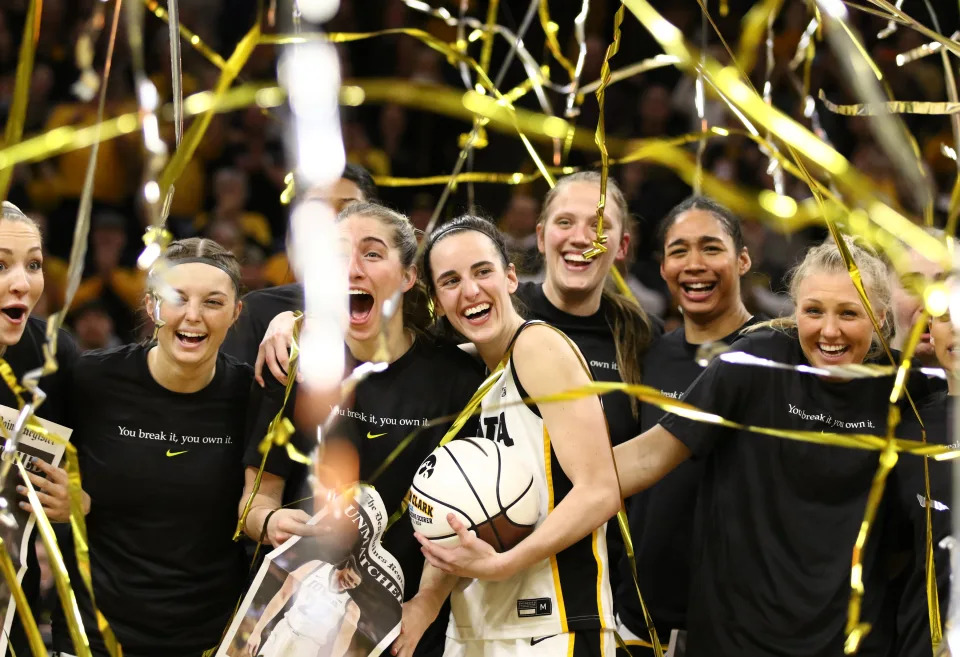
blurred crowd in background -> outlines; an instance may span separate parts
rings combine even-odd
[[[231,249],[243,262],[243,282],[249,290],[292,281],[292,272],[284,255],[288,208],[280,200],[290,166],[284,152],[284,112],[251,108],[215,117],[193,160],[177,183],[168,225],[177,237],[205,235]],[[146,218],[137,199],[143,163],[139,132],[100,145],[89,246],[82,283],[68,320],[82,349],[110,346],[140,337],[144,274],[135,268]],[[471,129],[468,122],[387,104],[342,108],[342,133],[348,161],[366,167],[376,179],[449,174],[459,153],[458,137]],[[80,101],[71,90],[78,78],[74,47],[96,0],[45,0],[24,134],[35,135],[61,126],[93,124],[97,101]],[[62,306],[67,262],[89,151],[85,149],[17,167],[8,198],[41,223],[45,231],[46,293],[36,311],[40,315]],[[638,221],[628,279],[648,311],[672,326],[677,319],[661,277],[653,238],[657,222],[692,190],[665,167],[640,161],[612,168]],[[606,127],[608,136],[659,138],[699,131],[693,80],[670,66],[621,81],[607,90]],[[441,55],[410,36],[390,35],[339,45],[343,79],[379,78],[463,88],[460,72]],[[440,216],[458,215],[470,207],[496,220],[509,237],[524,277],[537,277],[535,226],[547,185],[542,182],[521,186],[482,184],[458,186]],[[897,67],[896,55],[925,43],[924,36],[902,27],[883,41],[876,38],[887,21],[854,9],[852,19],[896,100],[947,100],[944,72],[939,55]],[[773,226],[748,221],[744,228],[754,265],[744,292],[749,309],[777,316],[784,305],[783,276],[801,252],[824,232],[816,228],[785,236]],[[922,216],[900,185],[902,178],[874,140],[872,119],[834,116],[817,100],[818,119],[830,141],[882,190],[890,202],[916,217]],[[774,25],[772,95],[775,106],[810,126],[803,114],[802,71],[788,68],[811,16],[806,1],[786,0]],[[421,28],[450,43],[457,30],[396,0],[343,0],[336,18],[322,27],[325,31],[362,32],[401,27]],[[181,21],[225,58],[256,19],[256,0],[192,0],[180,3]],[[954,144],[948,116],[904,116],[937,195],[936,219],[942,223],[958,165],[942,153],[941,144]],[[735,135],[707,143],[702,166],[722,179],[756,189],[772,189],[767,157],[748,139]],[[4,123],[11,100],[27,0],[5,0],[0,8],[0,124]],[[475,171],[532,173],[535,168],[516,137],[490,132],[489,146],[475,151],[472,164]],[[598,79],[618,2],[592,0],[588,19],[583,84]],[[148,12],[143,36],[147,68],[164,101],[171,97],[170,50],[167,26]],[[443,186],[396,187],[379,184],[380,201],[409,215],[418,228],[426,227]],[[107,94],[107,117],[135,110],[129,50],[122,21]],[[819,42],[809,77],[813,98],[821,88],[834,103],[858,102],[825,42]],[[611,64],[614,70],[660,53],[659,46],[629,13],[620,51]],[[654,3],[696,45],[704,44],[703,15],[697,1],[662,0]],[[185,94],[213,88],[220,71],[184,42],[182,64]],[[751,3],[731,0],[726,18],[712,0],[706,6],[731,49],[738,45],[741,20]],[[566,57],[575,59],[573,20],[582,3],[554,1],[549,6]],[[259,46],[242,72],[243,81],[275,81],[279,46]],[[535,59],[549,65],[552,79],[567,83],[566,72],[551,58],[536,18],[523,41]],[[720,100],[708,99],[704,114],[709,126],[742,127]],[[529,2],[500,2],[498,22],[516,32]],[[575,123],[593,132],[598,118],[596,99],[588,94]],[[723,63],[731,59],[708,23],[705,49]],[[937,2],[944,31],[957,27],[957,7]],[[526,77],[515,59],[500,86],[508,90]],[[786,176],[786,193],[799,200],[810,196],[805,184]],[[597,162],[597,153],[573,151],[567,164],[587,167]],[[767,74],[763,47],[750,78],[760,90]],[[497,70],[510,45],[500,37],[494,43],[492,69]],[[488,3],[470,0],[467,14],[484,20]],[[102,67],[109,30],[104,30],[98,42],[97,67]],[[290,30],[279,10],[272,31]],[[456,15],[460,2],[433,0]],[[163,135],[173,150],[174,130],[166,123]],[[531,94],[518,105],[539,111]],[[562,96],[551,95],[556,112],[563,110]],[[933,27],[929,14],[914,16]],[[479,41],[469,51],[479,57]]]

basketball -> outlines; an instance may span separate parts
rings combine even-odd
[[[531,466],[517,454],[512,454],[496,441],[480,438],[466,438],[453,441],[438,448],[426,458],[418,469],[410,489],[408,510],[414,529],[438,544],[448,547],[456,546],[460,541],[447,521],[447,514],[452,513],[481,539],[487,542],[500,552],[510,549],[533,531],[539,518],[539,495]]]

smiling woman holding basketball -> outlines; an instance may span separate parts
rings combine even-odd
[[[453,656],[498,653],[579,654],[613,655],[614,649],[612,605],[603,525],[619,508],[619,493],[608,435],[599,398],[593,396],[565,402],[500,406],[513,400],[541,397],[589,383],[591,378],[578,350],[562,333],[543,323],[526,323],[513,307],[511,297],[518,284],[513,265],[508,263],[502,235],[487,220],[465,215],[445,225],[429,236],[424,255],[424,276],[434,296],[438,312],[452,327],[472,343],[491,372],[504,360],[502,374],[482,401],[480,418],[488,439],[497,436],[505,458],[524,460],[538,476],[541,513],[538,527],[514,548],[499,553],[452,520],[461,540],[456,548],[444,548],[418,535],[429,564],[449,575],[476,579],[451,594],[452,617],[444,655]],[[444,595],[453,589],[456,580],[427,569],[421,585],[419,613],[435,615]]]

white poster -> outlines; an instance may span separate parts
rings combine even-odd
[[[8,540],[7,547],[17,573],[18,581],[22,583],[27,567],[27,556],[32,547],[33,532],[36,522],[35,516],[20,507],[18,503],[24,499],[15,489],[21,481],[17,469],[14,465],[10,470],[0,494],[8,501],[10,509],[17,523],[17,528],[12,531],[12,540]],[[28,457],[35,457],[55,466],[59,466],[65,450],[65,446],[54,442],[28,429],[24,429],[19,440],[18,451],[24,462],[25,469],[37,475],[44,476],[41,470],[28,461]],[[7,653],[9,632],[16,614],[16,605],[4,580],[0,575],[0,608],[5,610],[2,636],[0,636],[0,657]],[[19,410],[0,404],[0,418],[6,430],[5,435],[11,435],[19,414]],[[36,421],[48,431],[57,435],[65,440],[69,440],[73,430],[35,416]]]
[[[217,657],[375,657],[388,648],[399,633],[404,580],[399,564],[379,543],[389,517],[380,498],[372,487],[362,486],[358,495],[345,509],[345,517],[335,521],[324,510],[309,521],[318,530],[315,536],[293,538],[267,555],[240,607],[217,653]],[[350,544],[344,544],[343,536],[350,536]]]

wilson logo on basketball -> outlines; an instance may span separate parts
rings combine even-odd
[[[436,463],[436,456],[430,454],[421,465],[417,473],[417,474],[426,478],[430,478],[434,471]]]

